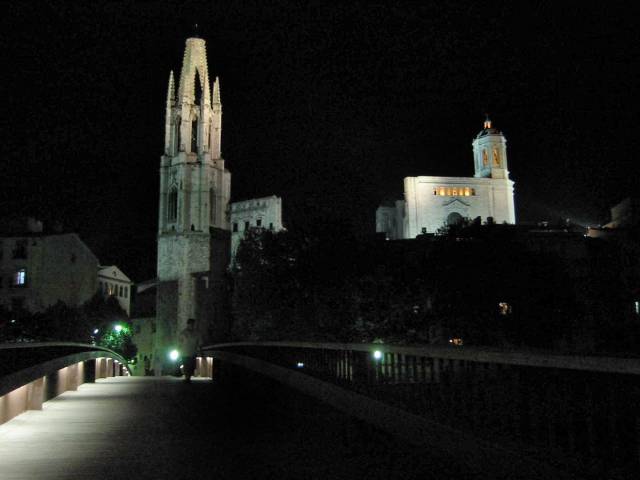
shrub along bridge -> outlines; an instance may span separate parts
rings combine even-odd
[[[368,478],[422,478],[427,471],[437,478],[466,478],[473,476],[516,478],[631,478],[640,468],[640,360],[599,357],[562,356],[539,352],[508,352],[465,347],[407,347],[376,344],[332,344],[271,342],[223,344],[206,347],[198,361],[199,381],[187,386],[175,378],[128,377],[125,361],[106,349],[78,344],[43,344],[1,346],[0,420],[0,465],[6,478],[62,478],[97,474],[109,479],[135,474],[144,478],[161,478],[208,473],[249,478],[310,476],[359,477],[366,468]],[[6,421],[24,410],[39,409],[48,398],[43,412],[28,412]],[[60,440],[61,449],[50,450]],[[46,454],[36,454],[47,444]]]

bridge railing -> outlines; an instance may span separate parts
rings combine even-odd
[[[441,441],[444,436],[458,436],[461,442],[489,445],[520,454],[563,471],[597,475],[623,474],[640,470],[640,360],[605,357],[570,356],[531,351],[501,351],[478,348],[427,346],[423,347],[395,346],[383,344],[324,344],[282,342],[223,344],[207,347],[205,351],[219,361],[241,365],[268,373],[269,369],[255,362],[269,363],[289,373],[280,372],[280,380],[293,379],[298,373],[355,393],[354,402],[370,399],[414,416],[405,420],[425,421],[425,428],[416,433],[428,444]],[[448,448],[460,450],[453,440]],[[408,437],[415,434],[405,425]],[[292,385],[304,383],[299,377]]]
[[[74,343],[48,342],[36,343],[0,344],[0,424],[4,423],[27,410],[40,410],[44,402],[70,390],[77,390],[78,386],[84,383],[93,382],[97,379],[130,374],[126,360],[115,352],[103,347]]]

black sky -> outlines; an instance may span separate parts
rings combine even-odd
[[[47,220],[60,219],[89,243],[103,263],[117,263],[137,281],[154,275],[159,157],[163,151],[164,105],[169,70],[180,70],[184,41],[197,21],[208,46],[210,74],[221,76],[223,111],[223,154],[232,173],[233,200],[272,194],[283,196],[286,222],[291,228],[318,228],[331,219],[353,232],[373,232],[375,207],[384,198],[401,198],[403,177],[415,175],[472,175],[471,141],[482,125],[484,111],[490,113],[495,125],[507,134],[510,173],[516,182],[516,205],[521,222],[570,217],[581,223],[605,223],[610,205],[637,192],[640,169],[637,158],[639,32],[633,5],[613,2],[360,2],[240,1],[218,2],[15,2],[3,10],[0,38],[3,71],[0,80],[4,109],[0,125],[3,133],[2,214],[30,214]]]

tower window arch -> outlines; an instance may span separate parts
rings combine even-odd
[[[194,78],[194,104],[198,106],[201,102],[202,96],[202,84],[198,70],[196,69],[195,75]]]
[[[172,223],[176,222],[177,218],[178,193],[176,188],[174,187],[169,191],[168,198],[167,220]]]
[[[494,147],[493,150],[493,166],[498,167],[500,166],[500,161],[498,149]]]
[[[209,193],[210,215],[210,223],[211,225],[215,225],[216,221],[216,209],[215,192],[213,188],[210,188]]]
[[[181,120],[180,116],[177,116],[175,122],[175,150],[180,152],[181,148],[181,136],[180,132],[181,128]]]
[[[482,154],[482,162],[483,166],[488,166],[488,155],[486,149],[483,149]]]
[[[197,153],[198,149],[198,121],[197,117],[194,117],[191,123],[191,152],[193,153]]]

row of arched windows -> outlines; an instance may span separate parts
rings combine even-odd
[[[198,153],[198,121],[197,117],[192,120],[191,124],[191,128],[190,153]],[[181,145],[181,122],[180,117],[177,117],[175,124],[175,142],[176,150],[179,150]]]
[[[433,190],[433,195],[444,196],[476,196],[475,188],[465,187],[435,187]]]
[[[178,205],[178,194],[177,187],[173,186],[170,190],[168,195],[167,208],[167,221],[170,223],[174,223],[177,221]],[[216,214],[216,205],[215,192],[212,187],[209,192],[210,218],[210,222],[212,225],[215,224],[217,219]]]

